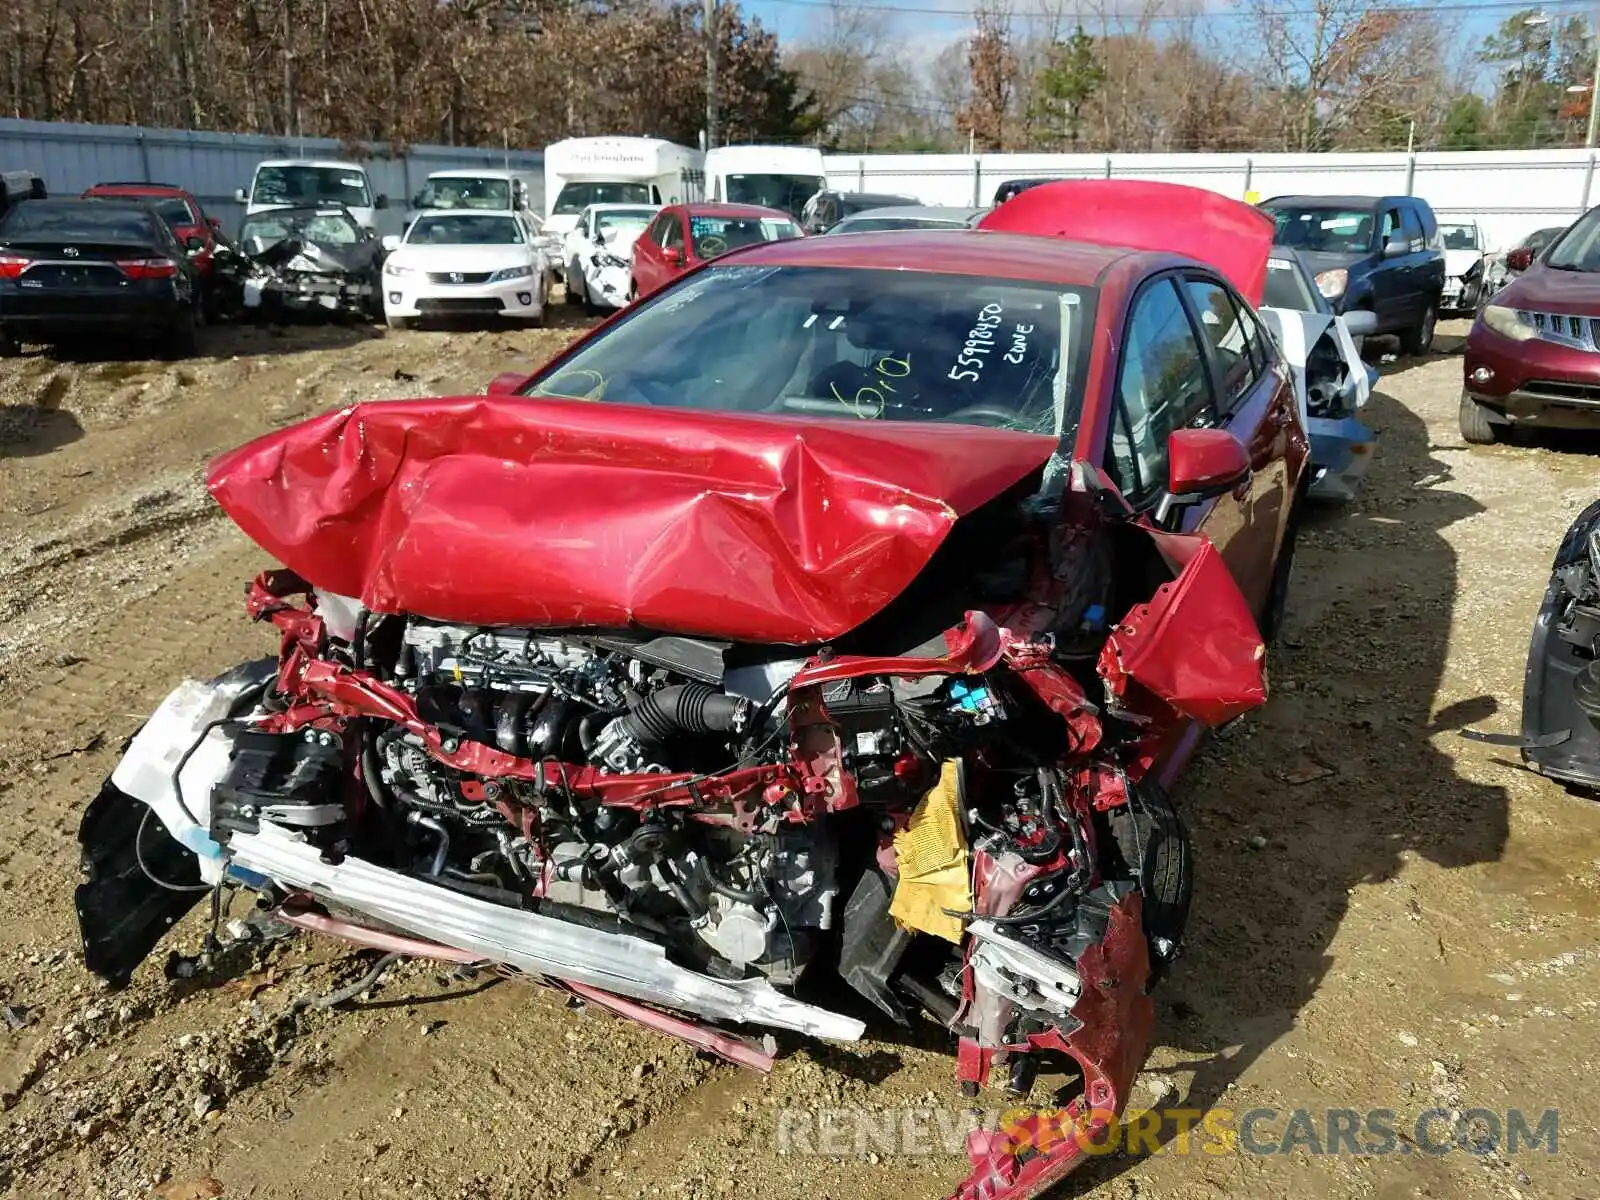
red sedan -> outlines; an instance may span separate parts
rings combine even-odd
[[[649,294],[685,272],[730,251],[750,245],[802,237],[802,230],[786,212],[754,205],[718,203],[692,203],[665,207],[634,244],[629,299]]]
[[[215,278],[215,262],[222,226],[219,218],[207,216],[197,198],[187,190],[168,184],[128,182],[97,183],[83,193],[85,198],[119,198],[140,200],[150,205],[171,229],[180,244],[193,251],[189,257],[201,281],[207,318],[214,318],[218,307],[219,294]],[[198,249],[191,242],[191,238],[198,242]]]
[[[773,1049],[741,1032],[765,1027],[849,1042],[865,1035],[858,1000],[901,1022],[918,1010],[949,1032],[964,1093],[1007,1082],[1026,1095],[1039,1068],[1069,1057],[1082,1074],[1080,1097],[972,1134],[957,1200],[1027,1200],[1046,1191],[1106,1139],[1145,1057],[1156,1015],[1150,993],[1179,953],[1193,884],[1190,840],[1168,790],[1200,736],[1266,701],[1265,642],[1282,608],[1310,453],[1287,366],[1252,309],[1264,288],[1273,222],[1246,204],[1176,185],[1092,180],[1030,188],[971,229],[772,239],[712,253],[530,375],[501,376],[484,395],[351,405],[267,435],[213,462],[207,486],[225,512],[278,563],[246,592],[249,613],[283,630],[282,656],[174,693],[88,808],[79,834],[90,870],[75,899],[88,966],[106,979],[123,978],[203,890],[196,879],[259,879],[286,920],[354,941],[458,962],[502,961],[729,1060],[767,1070]],[[183,789],[211,806],[190,814],[167,766],[214,733],[235,749],[215,745]]]

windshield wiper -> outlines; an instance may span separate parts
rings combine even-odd
[[[1551,262],[1544,264],[1547,268],[1556,270],[1581,273],[1591,269],[1575,265]]]

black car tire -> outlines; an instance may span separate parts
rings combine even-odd
[[[1459,426],[1463,438],[1468,444],[1487,445],[1500,441],[1503,435],[1503,427],[1489,420],[1487,408],[1474,400],[1466,392],[1462,393],[1459,410]]]
[[[192,358],[198,353],[197,320],[196,313],[191,309],[184,312],[165,332],[163,339],[163,357],[174,360]]]
[[[1437,318],[1437,306],[1430,302],[1415,325],[1404,332],[1401,339],[1402,347],[1408,355],[1421,356],[1428,354],[1433,342]]]
[[[20,356],[21,352],[20,342],[7,330],[0,328],[0,358],[14,358]]]
[[[583,303],[587,304],[588,298],[586,294],[580,294],[582,276],[575,261],[568,268],[565,274],[564,293],[564,299],[566,304],[573,306]]]
[[[1286,612],[1301,516],[1305,502],[1303,489],[1289,517],[1274,567],[1260,623],[1261,638],[1270,648],[1276,644]]]
[[[1191,839],[1173,804],[1154,779],[1146,777],[1139,785],[1129,807],[1114,810],[1109,819],[1112,837],[1122,861],[1117,875],[1128,874],[1139,883],[1142,894],[1142,923],[1147,939],[1163,939],[1172,944],[1167,954],[1159,954],[1153,944],[1150,948],[1150,974],[1146,987],[1154,986],[1164,975],[1183,936],[1191,907],[1194,871]]]

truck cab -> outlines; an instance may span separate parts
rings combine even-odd
[[[802,221],[807,200],[828,187],[822,152],[814,147],[756,145],[715,147],[705,155],[706,198],[712,201],[761,206],[787,212],[798,222]]]
[[[705,157],[700,151],[661,139],[617,136],[567,139],[550,145],[544,153],[544,242],[556,277],[564,281],[566,261],[561,252],[562,243],[586,208],[597,203],[659,206],[700,198]]]
[[[365,169],[358,163],[334,160],[285,159],[263,161],[257,166],[248,192],[242,188],[235,191],[235,200],[245,206],[245,216],[278,208],[330,205],[345,205],[364,230],[376,233],[377,212],[388,207],[387,196],[375,192]]]

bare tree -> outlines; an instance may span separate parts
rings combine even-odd
[[[1011,106],[1017,80],[1018,64],[1012,40],[1011,13],[1008,0],[980,0],[973,13],[975,28],[966,48],[972,94],[957,115],[957,129],[970,136],[980,151],[1005,150]]]

